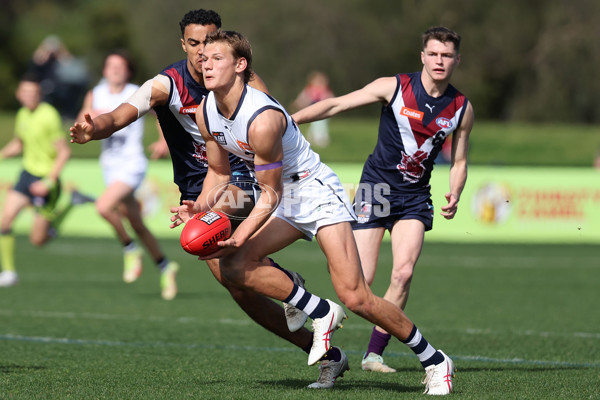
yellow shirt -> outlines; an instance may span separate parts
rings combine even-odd
[[[32,175],[40,177],[45,177],[51,170],[53,166],[57,155],[55,143],[64,137],[62,123],[60,115],[54,107],[47,103],[42,103],[33,111],[23,106],[17,113],[15,123],[15,135],[20,138],[23,144],[23,168]]]

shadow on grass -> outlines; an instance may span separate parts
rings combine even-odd
[[[421,386],[405,386],[397,383],[379,382],[375,382],[369,379],[357,379],[354,378],[346,380],[337,380],[335,386],[335,391],[340,391],[349,390],[354,391],[363,389],[366,390],[371,390],[375,389],[398,392],[411,392],[418,393],[423,390]],[[311,382],[305,380],[293,379],[284,379],[282,380],[278,380],[258,381],[257,384],[277,387],[289,389],[305,389]]]
[[[0,365],[0,373],[4,373],[8,374],[10,373],[25,372],[27,372],[39,370],[44,370],[48,368],[44,366],[37,366],[15,365]]]

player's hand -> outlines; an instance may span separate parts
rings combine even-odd
[[[201,211],[199,207],[197,206],[195,201],[189,200],[183,200],[182,205],[170,208],[170,212],[174,214],[170,219],[172,223],[169,228],[174,228],[180,225],[184,224],[190,219],[197,213]]]
[[[150,153],[150,157],[153,161],[154,160],[167,157],[169,154],[169,149],[167,144],[165,140],[158,140],[155,142],[150,144],[148,148],[149,148],[151,155]]]
[[[444,206],[441,207],[442,212],[440,214],[445,218],[449,220],[449,219],[453,219],[457,211],[459,198],[454,194],[450,193],[446,193],[445,197],[448,203]]]
[[[207,256],[203,257],[198,257],[199,260],[207,260],[221,258],[234,253],[241,247],[242,243],[241,243],[233,237],[230,237],[228,240],[222,241],[217,242],[217,245],[222,248]]]
[[[93,134],[95,130],[95,126],[92,118],[89,113],[84,114],[85,120],[84,122],[78,122],[74,123],[74,125],[70,127],[70,134],[71,138],[70,142],[73,143],[83,144],[89,142],[92,138]]]

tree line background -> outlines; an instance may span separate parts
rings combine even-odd
[[[127,49],[134,57],[137,67],[136,82],[141,83],[184,55],[179,44],[180,32],[178,22],[187,11],[196,8],[214,9],[222,16],[224,28],[242,32],[250,39],[253,49],[255,70],[266,82],[272,94],[285,105],[289,105],[304,85],[307,75],[315,69],[329,74],[333,91],[340,94],[359,88],[376,78],[420,69],[421,33],[430,26],[441,24],[458,31],[463,38],[461,64],[455,73],[453,82],[474,104],[477,118],[504,121],[600,123],[600,102],[595,101],[600,85],[596,71],[600,62],[600,2],[593,0],[513,0],[499,1],[453,0],[264,0],[241,1],[87,0],[2,0],[0,19],[0,109],[11,110],[18,108],[13,93],[36,48],[48,35],[56,34],[72,54],[85,62],[89,71],[89,88],[99,80],[103,55],[114,49]]]

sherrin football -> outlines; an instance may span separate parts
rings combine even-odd
[[[180,241],[182,248],[189,253],[198,256],[207,256],[218,250],[217,242],[225,240],[229,238],[231,234],[231,223],[228,217],[223,213],[216,211],[209,211],[195,214],[191,219],[187,221],[181,232]]]

